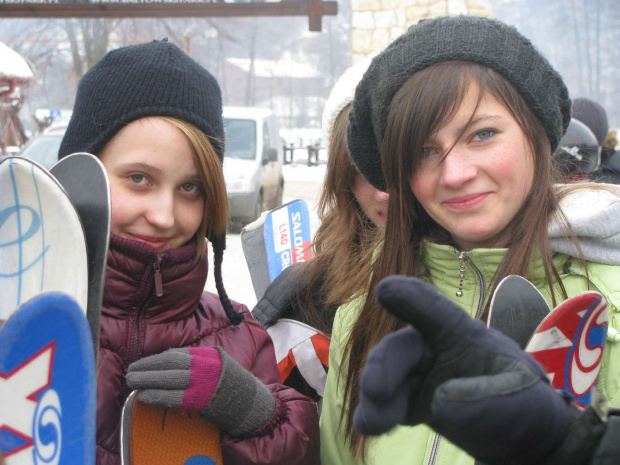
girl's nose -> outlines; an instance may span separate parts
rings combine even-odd
[[[375,200],[378,202],[386,202],[389,198],[389,194],[386,193],[377,189],[375,191]]]
[[[440,183],[443,187],[454,188],[459,188],[477,176],[477,166],[472,162],[467,154],[460,151],[456,145],[445,158],[440,165],[441,172]]]
[[[162,194],[154,197],[148,206],[146,215],[147,221],[159,229],[164,230],[172,228],[175,223],[175,209],[174,194]]]

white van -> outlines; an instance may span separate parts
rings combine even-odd
[[[244,107],[224,107],[223,111],[225,131],[224,175],[226,182],[231,217],[234,228],[239,228],[259,217],[262,211],[270,210],[281,205],[284,185],[282,170],[284,159],[282,142],[277,119],[270,110]]]

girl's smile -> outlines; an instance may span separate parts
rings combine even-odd
[[[136,240],[140,240],[140,241],[148,243],[153,246],[156,250],[164,250],[166,245],[171,239],[158,237],[127,233],[127,236]]]
[[[464,211],[472,209],[476,207],[492,194],[488,192],[487,193],[473,194],[454,198],[444,201],[444,205],[449,209],[456,211]]]

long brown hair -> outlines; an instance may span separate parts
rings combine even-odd
[[[551,144],[540,122],[521,96],[507,80],[489,68],[477,64],[454,61],[436,64],[409,77],[395,78],[394,85],[401,86],[390,104],[385,133],[381,149],[382,167],[390,197],[387,226],[384,244],[373,265],[369,290],[364,305],[351,333],[343,355],[342,364],[347,367],[344,390],[345,397],[341,414],[345,435],[354,454],[363,456],[364,440],[352,429],[352,416],[359,399],[360,376],[370,350],[386,335],[404,325],[375,303],[374,288],[382,278],[395,274],[419,276],[423,273],[423,241],[427,239],[444,244],[454,245],[449,233],[433,221],[413,195],[409,180],[420,162],[423,146],[441,126],[453,118],[471,82],[479,85],[478,106],[486,92],[506,107],[525,134],[534,163],[534,177],[530,193],[509,226],[511,233],[507,251],[494,276],[493,287],[505,276],[512,274],[528,277],[536,257],[541,257],[545,276],[555,306],[557,290],[566,298],[566,292],[553,265],[547,232],[548,221],[555,214],[564,219],[558,209],[559,194],[554,190],[554,171],[551,154]],[[482,313],[485,320],[488,308]]]
[[[305,277],[298,281],[304,285],[299,290],[297,304],[304,312],[308,319],[309,324],[326,334],[331,334],[331,326],[329,322],[333,315],[326,315],[326,309],[337,306],[356,297],[366,290],[370,277],[372,253],[382,237],[382,232],[363,212],[356,200],[353,191],[357,172],[348,155],[345,138],[347,124],[351,107],[349,103],[338,115],[335,121],[329,146],[329,154],[325,178],[318,206],[319,216],[321,223],[314,237],[313,246],[314,258],[300,267],[299,272]]]
[[[205,244],[204,237],[213,238],[225,234],[229,214],[228,201],[221,162],[208,136],[195,126],[180,119],[169,117],[160,117],[165,121],[169,122],[183,132],[193,148],[195,158],[200,173],[202,185],[205,195],[205,207],[201,223],[196,235],[197,249],[196,259],[200,258],[204,251]]]

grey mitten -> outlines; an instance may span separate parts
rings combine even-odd
[[[220,347],[193,347],[181,349],[170,349],[160,354],[147,357],[132,363],[129,367],[126,378],[130,389],[139,390],[138,399],[147,404],[195,412],[231,436],[240,436],[261,428],[272,418],[276,405],[272,394],[264,384],[232,358]]]

